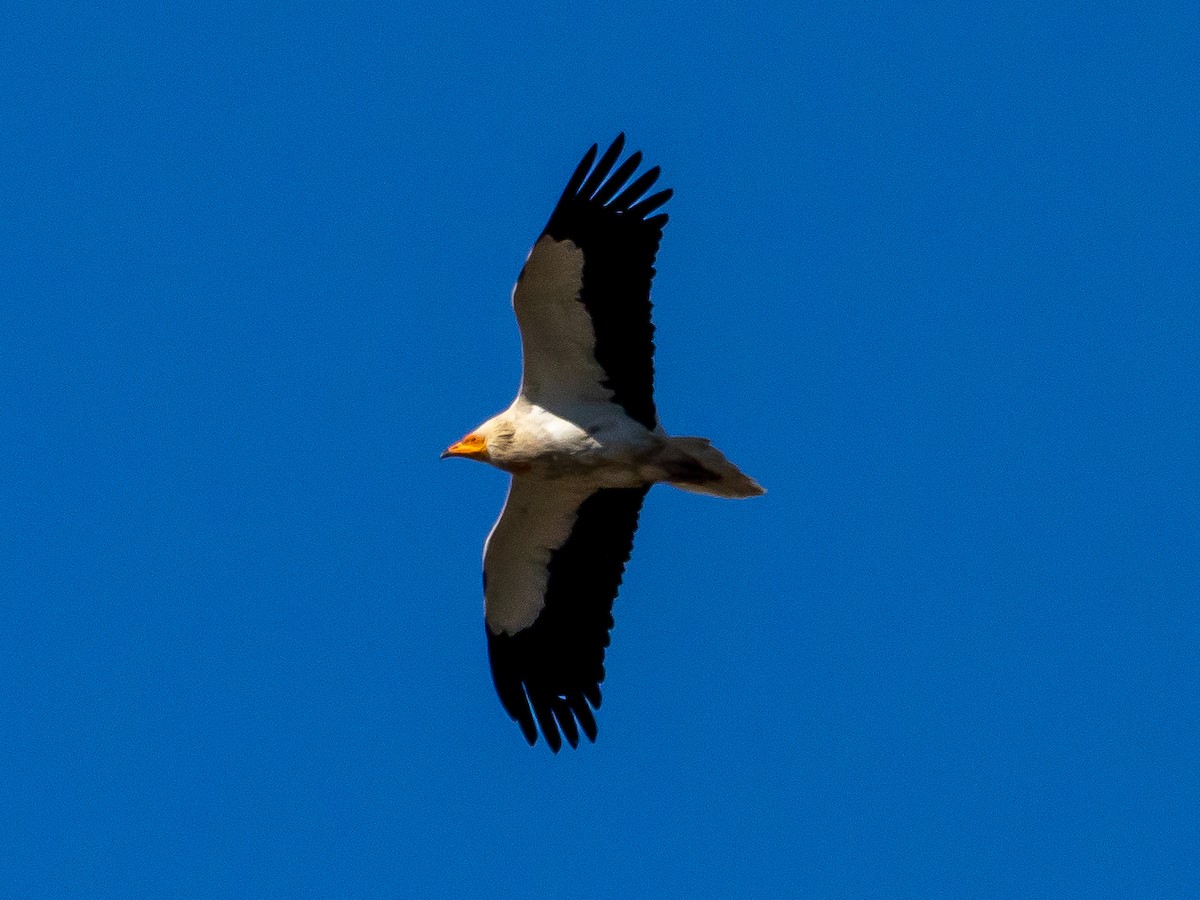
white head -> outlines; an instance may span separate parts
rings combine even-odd
[[[498,415],[487,421],[450,446],[441,454],[441,458],[459,457],[497,464],[511,446],[515,432],[512,424]]]

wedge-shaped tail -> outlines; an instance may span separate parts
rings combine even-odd
[[[762,495],[766,492],[757,482],[742,472],[705,438],[697,437],[671,437],[669,441],[665,463],[669,476],[667,483],[681,489],[697,493],[726,498],[745,498]]]

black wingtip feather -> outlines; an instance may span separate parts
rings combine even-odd
[[[627,211],[631,204],[637,201],[655,182],[660,174],[660,168],[656,166],[648,170],[636,179],[613,200],[610,206],[619,211]]]
[[[579,192],[581,196],[591,199],[603,181],[608,175],[624,147],[625,137],[622,132],[603,154],[584,183]]]
[[[673,196],[673,189],[668,188],[658,192],[638,202],[629,208],[629,214],[635,216],[642,218],[646,218],[649,214],[663,205]]]
[[[523,714],[511,716],[517,721],[528,744],[533,747],[536,744],[538,732],[534,718],[529,706],[526,704]]]
[[[572,749],[577,749],[579,742],[579,733],[574,716],[568,703],[565,698],[557,698],[551,706],[559,729]]]
[[[562,738],[555,721],[551,708],[549,698],[544,695],[535,695],[531,694],[530,698],[534,714],[544,738],[552,751],[558,753],[562,745]]]
[[[582,693],[570,695],[567,699],[582,730],[591,742],[595,742],[598,732],[597,725],[593,714]]]
[[[562,195],[564,199],[575,195],[579,190],[598,153],[598,144],[593,144],[585,154],[570,177]]]
[[[592,201],[603,205],[607,204],[612,198],[625,184],[641,162],[642,156],[640,151],[634,153],[623,162],[597,191],[593,197]]]
[[[594,684],[586,686],[581,691],[593,709],[599,710],[602,704],[602,694],[598,682],[604,677],[602,672],[599,680]]]

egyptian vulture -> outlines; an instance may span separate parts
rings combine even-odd
[[[579,163],[518,277],[512,300],[523,343],[522,385],[510,407],[473,430],[441,455],[483,461],[512,474],[505,506],[485,543],[483,565],[485,627],[492,675],[501,704],[533,746],[539,730],[555,753],[565,741],[577,748],[581,731],[594,742],[613,605],[631,549],[643,500],[651,485],[662,482],[697,493],[734,498],[761,495],[764,490],[702,437],[669,437],[660,425],[653,395],[653,329],[649,296],[655,258],[668,215],[655,212],[672,196],[669,189],[645,196],[661,172],[657,166],[630,180],[643,158],[637,151],[616,166],[625,143],[622,133],[599,159],[594,144]]]

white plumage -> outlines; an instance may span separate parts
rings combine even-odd
[[[517,397],[507,410],[485,422],[442,454],[485,461],[513,475],[506,504],[484,547],[485,623],[493,677],[501,702],[532,745],[540,731],[555,752],[565,740],[577,747],[580,730],[594,741],[612,606],[629,555],[642,501],[651,484],[663,482],[691,491],[725,497],[750,497],[764,492],[703,438],[668,436],[659,425],[653,397],[653,329],[649,296],[655,258],[667,214],[654,212],[672,195],[668,189],[645,197],[660,172],[656,167],[629,181],[642,159],[636,152],[613,170],[625,142],[621,134],[599,160],[594,145],[576,168],[543,233],[529,254],[512,296],[522,339],[523,377]]]

